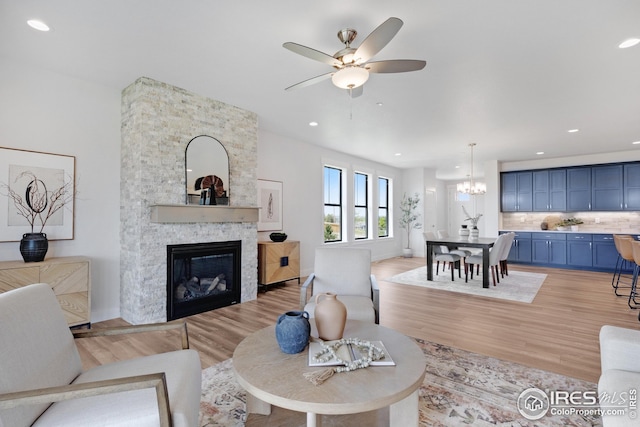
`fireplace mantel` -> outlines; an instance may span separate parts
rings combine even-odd
[[[151,205],[151,223],[199,223],[258,222],[258,218],[259,207],[223,206],[182,205],[181,205]]]

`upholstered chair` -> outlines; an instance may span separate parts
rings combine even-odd
[[[0,294],[0,403],[0,426],[7,427],[42,426],[50,427],[99,425],[103,426],[170,427],[193,427],[198,425],[199,408],[201,393],[201,366],[197,351],[185,349],[106,364],[84,371],[74,338],[65,320],[60,306],[50,286],[46,284],[33,284]],[[152,327],[136,326],[105,330],[99,329],[73,332],[78,336],[110,335],[120,332],[141,332],[145,330],[164,330],[178,327],[183,331],[182,348],[189,348],[185,322],[161,323]]]
[[[315,296],[322,293],[335,293],[337,297],[347,307],[347,319],[379,323],[379,289],[375,276],[371,274],[371,253],[369,249],[351,248],[324,247],[316,249],[315,253],[314,270],[301,287],[300,302],[300,308],[308,312],[310,317],[314,317],[315,305]]]

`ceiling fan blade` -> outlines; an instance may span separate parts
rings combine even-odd
[[[366,62],[386,46],[397,33],[403,25],[403,21],[398,18],[392,17],[384,22],[371,33],[367,37],[357,49],[353,57],[360,63]]]
[[[293,52],[314,60],[327,64],[331,66],[335,66],[339,67],[344,64],[332,56],[317,50],[296,43],[290,42],[283,43],[283,47]]]
[[[334,74],[332,73],[326,73],[303,81],[288,87],[284,90],[289,90],[296,89],[309,86],[330,78]]]
[[[360,86],[349,90],[349,94],[351,98],[355,98],[360,97],[363,93],[363,85]]]
[[[376,61],[365,64],[364,67],[372,73],[398,73],[422,70],[426,65],[426,61],[420,60],[387,60],[383,61]]]

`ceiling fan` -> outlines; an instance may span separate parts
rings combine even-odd
[[[284,90],[290,90],[308,86],[330,78],[335,86],[349,90],[350,97],[356,97],[361,95],[363,91],[363,85],[368,79],[370,73],[398,73],[422,70],[426,65],[426,61],[420,60],[390,60],[367,62],[386,46],[402,27],[403,21],[392,16],[376,28],[372,33],[368,35],[358,48],[350,47],[356,36],[358,31],[348,28],[340,31],[336,34],[345,47],[337,52],[333,56],[311,48],[292,42],[283,43],[283,47],[308,58],[319,61],[334,67],[336,71],[329,72],[303,81],[288,87]]]

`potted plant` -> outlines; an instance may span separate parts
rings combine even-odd
[[[413,197],[407,197],[406,193],[405,193],[400,203],[400,209],[402,214],[399,223],[401,228],[407,230],[407,241],[406,246],[403,250],[403,257],[409,258],[413,256],[410,239],[412,230],[422,228],[422,224],[417,221],[419,217],[417,210],[420,201],[420,197],[418,193],[415,193]]]
[[[573,231],[578,231],[579,227],[580,224],[584,224],[582,220],[578,218],[568,218],[560,221],[557,225],[557,230],[560,231],[565,231],[568,227]]]
[[[43,260],[48,249],[48,241],[46,235],[43,231],[48,220],[57,212],[73,200],[75,193],[73,180],[69,179],[65,180],[59,188],[48,190],[44,182],[32,172],[26,171],[17,176],[16,181],[26,178],[29,182],[25,189],[16,190],[9,185],[3,185],[6,191],[6,196],[13,201],[17,215],[24,217],[30,226],[32,232],[23,234],[20,246],[21,253],[25,262],[35,262]]]

